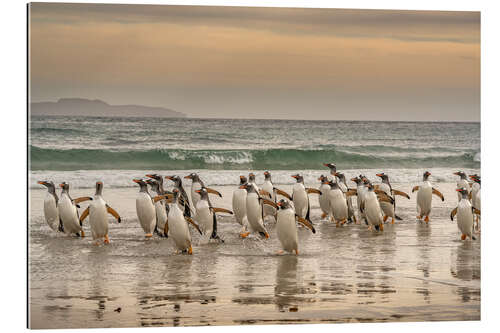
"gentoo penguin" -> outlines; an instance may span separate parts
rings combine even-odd
[[[140,190],[136,198],[136,212],[141,226],[145,233],[145,237],[148,238],[152,237],[156,224],[156,213],[154,203],[160,200],[169,198],[167,194],[154,197],[154,198],[150,195],[148,191],[147,184],[144,180],[140,179],[134,179],[132,180],[140,186]]]
[[[338,185],[344,196],[346,198],[348,210],[348,221],[357,223],[352,203],[352,196],[346,196],[346,192],[348,191],[348,188],[345,176],[343,173],[335,172],[334,175],[336,178]]]
[[[356,183],[356,187],[357,205],[358,209],[359,219],[365,219],[365,223],[367,224],[367,222],[365,218],[364,210],[362,209],[365,196],[367,189],[364,184],[363,179],[360,177],[355,177],[350,180]]]
[[[395,196],[396,195],[404,196],[408,199],[410,199],[409,195],[401,191],[392,188],[389,180],[389,176],[384,173],[379,173],[375,175],[381,178],[382,183],[374,187],[383,192],[394,199],[394,204],[392,205],[386,202],[381,202],[380,204],[382,209],[384,213],[384,222],[391,216],[391,224],[395,224],[394,223],[396,219],[403,220],[395,214],[396,205]]]
[[[210,235],[210,239],[214,239],[223,242],[217,233],[217,219],[216,212],[222,212],[227,213],[233,215],[232,211],[222,208],[213,207],[209,201],[207,189],[203,187],[195,192],[200,195],[200,197],[196,209],[196,214],[194,219],[198,224],[203,233]]]
[[[348,216],[348,208],[347,204],[346,197],[340,188],[338,183],[335,181],[330,181],[329,184],[331,189],[328,193],[328,197],[329,201],[331,221],[336,223],[337,227],[346,223]]]
[[[432,207],[432,194],[434,194],[441,198],[442,201],[444,201],[444,197],[439,191],[432,187],[432,185],[428,179],[431,173],[427,171],[423,175],[423,181],[422,185],[416,186],[412,189],[412,193],[417,191],[417,210],[418,214],[417,219],[421,220],[425,216],[424,222],[429,223],[429,215],[431,211]]]
[[[392,202],[388,196],[377,196],[374,190],[374,186],[369,182],[367,189],[364,200],[362,204],[364,206],[363,209],[365,213],[366,219],[370,227],[373,226],[377,230],[383,231],[383,222],[382,211],[380,206],[380,202]]]
[[[251,231],[254,232],[259,233],[262,237],[269,238],[269,235],[263,224],[263,214],[262,199],[254,184],[248,183],[247,184],[241,185],[239,189],[244,189],[247,191],[246,204],[246,209],[247,217],[250,229],[249,231],[239,235],[243,238],[247,237]]]
[[[460,171],[459,171],[452,173],[460,177],[458,181],[457,182],[457,189],[465,188],[468,192],[470,188],[470,186],[467,180],[467,176],[464,172]],[[457,195],[458,202],[461,201],[462,197],[462,195],[460,191],[456,191],[458,192]]]
[[[239,187],[235,190],[233,192],[232,202],[232,206],[236,221],[242,226],[240,233],[240,236],[246,234],[248,225],[248,221],[246,211],[246,203],[247,193],[246,189],[240,188],[242,186],[247,184],[247,178],[244,176],[240,176],[240,182]]]
[[[179,198],[178,202],[181,206],[184,211],[184,215],[191,217],[192,215],[192,210],[188,196],[183,187],[181,178],[178,176],[175,175],[171,176],[166,176],[165,178],[170,180],[174,182],[175,189],[176,188],[179,192]]]
[[[146,174],[146,178],[147,177],[151,178],[157,181],[158,183],[159,190],[158,195],[172,194],[172,192],[165,189],[164,186],[164,179],[162,175],[156,174]]]
[[[302,218],[298,216],[288,200],[286,199],[282,199],[276,204],[279,208],[277,215],[277,222],[276,226],[277,234],[279,240],[282,246],[284,251],[291,252],[295,252],[296,255],[298,255],[298,235],[296,223],[297,221],[305,226],[315,233],[314,227],[311,221]]]
[[[322,213],[321,218],[323,219],[327,217],[329,215],[330,211],[330,204],[328,196],[328,194],[331,188],[329,181],[327,177],[323,175],[321,175],[318,179],[321,183],[319,190],[321,193],[319,196],[319,202]]]
[[[104,239],[104,244],[109,244],[108,229],[108,219],[107,215],[108,213],[117,219],[118,223],[121,223],[121,218],[118,213],[105,202],[102,196],[103,184],[100,180],[96,184],[96,191],[92,201],[91,201],[89,206],[84,210],[80,218],[80,223],[83,223],[84,219],[89,215],[89,221],[93,238],[97,243],[100,239]]]
[[[222,197],[222,194],[215,190],[211,188],[205,186],[204,182],[201,179],[196,173],[191,173],[191,174],[184,177],[186,179],[191,179],[192,181],[191,192],[191,198],[193,205],[194,208],[196,209],[198,201],[200,200],[200,194],[196,191],[203,187],[206,189],[207,193],[211,194],[215,194],[219,196],[220,197]],[[209,201],[210,203],[210,199],[208,199]]]
[[[296,184],[294,184],[291,197],[293,202],[293,205],[298,216],[299,216],[309,221],[310,211],[310,204],[308,194],[313,193],[317,194],[321,194],[320,190],[309,188],[304,187],[304,181],[303,176],[299,174],[296,174],[291,176],[291,177],[296,179]]]
[[[460,239],[465,240],[467,236],[472,240],[476,240],[473,234],[473,213],[479,214],[481,213],[477,209],[473,208],[468,198],[468,191],[465,187],[455,190],[461,194],[461,199],[456,208],[451,212],[450,217],[453,222],[454,215],[457,215],[457,225],[459,229],[462,234]]]
[[[154,233],[158,234],[161,237],[167,237],[169,236],[164,234],[165,226],[167,222],[167,218],[169,209],[169,205],[165,199],[154,202],[156,218],[156,223]],[[146,183],[151,186],[151,190],[158,195],[156,196],[166,194],[160,188],[160,182],[154,179],[146,179]]]
[[[481,209],[481,183],[480,176],[476,175],[470,175],[469,177],[474,183],[472,184],[471,193],[470,198],[471,196],[471,203],[473,208],[475,208],[480,211]],[[479,230],[479,226],[480,216],[481,215],[475,214],[475,222],[476,222],[475,226],[475,230]]]
[[[54,183],[51,181],[38,181],[38,185],[39,184],[46,186],[48,191],[44,200],[44,213],[45,219],[47,223],[52,230],[57,231],[64,232],[63,223],[59,217],[58,204],[59,199],[56,193]]]
[[[271,174],[269,171],[265,171],[264,174],[265,179],[263,185],[262,183],[261,189],[265,191],[271,195],[271,198],[268,199],[276,203],[276,192],[274,188],[274,186],[271,179]],[[262,208],[264,208],[264,217],[270,216],[275,217],[277,212],[277,211],[274,207],[269,205],[266,205]]]
[[[191,235],[188,226],[188,222],[197,229],[200,234],[203,234],[198,226],[190,217],[185,215],[185,211],[181,210],[179,201],[182,200],[180,192],[176,187],[173,192],[173,203],[171,206],[168,216],[168,222],[166,226],[167,229],[166,232],[174,242],[177,249],[182,252],[186,252],[191,255],[193,253],[192,248],[191,239]]]
[[[65,233],[70,234],[75,234],[84,238],[85,234],[79,219],[77,207],[79,208],[79,204],[77,203],[93,199],[90,197],[81,197],[73,200],[69,193],[69,183],[64,182],[60,184],[61,189],[62,187],[61,197],[58,203],[58,208],[59,216],[62,221]]]

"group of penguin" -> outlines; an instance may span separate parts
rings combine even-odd
[[[190,200],[179,176],[163,176],[156,174],[147,174],[145,179],[133,179],[139,186],[139,192],[136,198],[136,210],[139,222],[147,238],[151,238],[155,232],[159,237],[170,237],[174,242],[178,252],[193,254],[189,224],[206,239],[223,242],[217,231],[217,213],[234,214],[236,221],[241,227],[239,234],[242,239],[253,233],[263,238],[270,238],[265,226],[266,217],[272,217],[276,222],[277,235],[284,251],[298,255],[298,234],[297,223],[316,233],[314,226],[310,219],[311,206],[308,194],[318,194],[322,220],[328,218],[339,227],[347,223],[358,223],[363,219],[370,230],[383,231],[384,222],[391,217],[391,223],[401,219],[396,214],[396,195],[410,199],[409,195],[392,187],[387,174],[380,173],[376,176],[381,178],[381,184],[373,184],[364,174],[350,179],[356,184],[356,188],[348,188],[345,174],[338,172],[334,163],[324,163],[330,170],[330,176],[321,175],[318,179],[321,183],[319,189],[305,187],[303,175],[297,174],[291,175],[296,181],[290,194],[274,186],[269,171],[264,171],[265,181],[259,188],[255,181],[255,174],[251,173],[246,177],[241,175],[238,188],[233,191],[232,210],[213,206],[210,200],[209,193],[222,197],[219,192],[206,186],[195,172],[183,177],[192,181]],[[97,181],[95,195],[91,197],[70,198],[68,183],[64,182],[59,185],[62,189],[60,199],[57,195],[54,183],[50,181],[39,181],[38,183],[47,187],[48,191],[44,203],[44,212],[46,221],[53,230],[84,237],[83,222],[88,216],[93,238],[98,244],[102,239],[105,244],[109,243],[107,214],[111,214],[120,223],[121,219],[118,213],[106,203],[102,196],[103,182]],[[464,171],[454,173],[461,178],[457,183],[458,205],[450,214],[451,221],[456,216],[462,240],[467,238],[474,239],[473,229],[479,230],[480,212],[480,175],[470,175],[471,186]],[[436,195],[444,202],[444,197],[429,181],[430,172],[426,171],[423,175],[423,183],[412,188],[412,193],[417,191],[417,219],[428,223],[432,205],[432,194]],[[171,192],[164,188],[164,178],[174,182],[174,188]],[[89,201],[89,206],[79,215],[79,203]],[[353,203],[353,197],[357,198],[357,215]],[[154,194],[149,193],[148,184]]]

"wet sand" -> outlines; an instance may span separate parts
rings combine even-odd
[[[305,229],[299,229],[299,255],[276,255],[280,247],[273,221],[267,224],[271,239],[263,240],[253,237],[243,240],[238,237],[239,226],[232,217],[221,217],[219,227],[224,244],[204,244],[192,229],[194,256],[175,254],[170,240],[157,238],[146,240],[135,215],[135,196],[138,188],[104,189],[104,198],[123,216],[121,225],[110,219],[110,245],[94,246],[91,237],[80,239],[56,233],[49,229],[43,217],[44,190],[32,190],[30,196],[29,286],[30,328],[126,327],[306,323],[469,320],[480,320],[480,236],[473,242],[460,240],[456,223],[450,221],[449,216],[457,201],[454,183],[435,183],[447,200],[442,202],[434,198],[430,225],[415,221],[415,195],[409,200],[397,197],[397,214],[404,219],[393,225],[386,223],[384,233],[370,232],[365,225],[347,225],[340,228],[319,219],[320,212],[316,195],[311,195],[313,207],[312,218],[317,230],[315,235]],[[231,208],[231,196],[234,186],[217,186],[225,198],[212,198],[216,206]],[[92,194],[92,189],[70,191],[73,197]],[[410,184],[393,184],[394,188],[410,192]],[[90,236],[88,221],[84,228]],[[289,190],[291,185],[282,185],[282,189]]]

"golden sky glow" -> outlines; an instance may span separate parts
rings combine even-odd
[[[50,4],[36,3],[31,6],[31,55],[32,101],[56,100],[61,97],[99,98],[113,104],[139,104],[168,107],[195,117],[222,117],[381,120],[479,120],[480,74],[480,14],[476,12],[441,12],[219,7],[68,4]]]

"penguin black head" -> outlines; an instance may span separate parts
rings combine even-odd
[[[335,164],[333,163],[323,163],[323,165],[329,168],[330,168],[331,175],[332,174],[334,174],[335,173],[337,169]]]
[[[453,174],[456,175],[460,177],[460,179],[467,179],[467,177],[465,173],[461,171],[458,171]]]
[[[245,189],[247,192],[248,193],[252,192],[253,190],[254,192],[254,188],[252,184],[250,183],[246,183],[242,185],[241,184],[239,188],[241,189]]]
[[[363,176],[362,180],[364,185],[366,186],[370,184],[371,184],[368,178],[364,176]]]
[[[268,171],[266,171],[264,172],[265,180],[267,180],[271,181],[271,173]]]
[[[174,182],[175,186],[179,187],[182,186],[182,181],[180,177],[176,175],[171,175],[173,176],[165,176],[165,178],[170,180]]]
[[[279,208],[280,209],[286,209],[290,208],[290,204],[288,200],[284,199],[281,199],[277,204],[277,205]]]
[[[243,185],[247,183],[247,178],[245,176],[241,175],[240,176],[240,185]]]
[[[480,184],[481,183],[480,176],[476,174],[472,174],[474,175],[469,175],[469,178],[473,181]]]
[[[330,185],[332,190],[337,189],[339,188],[338,183],[333,181],[328,181],[328,183],[326,184]]]
[[[186,179],[191,179],[193,183],[195,182],[199,182],[200,180],[198,174],[197,174],[193,172],[193,173],[190,174],[184,177]]]
[[[319,175],[321,176],[317,179],[322,183],[320,184],[327,184],[329,182],[327,177],[323,175]]]
[[[248,180],[250,182],[255,182],[255,174],[253,173],[249,173]]]
[[[351,181],[355,182],[357,185],[361,185],[362,182],[360,178],[356,177],[353,177],[352,179],[351,177]]]
[[[159,182],[163,180],[163,177],[161,175],[157,174],[146,174],[145,176],[153,179]]]
[[[380,173],[376,174],[376,176],[381,178],[382,182],[387,183],[389,182],[389,178],[388,175],[382,172],[383,173]]]
[[[38,181],[38,185],[39,184],[43,185],[47,187],[49,193],[55,193],[55,186],[53,182],[51,181]]]
[[[173,195],[173,202],[176,203],[177,203],[180,197],[179,193],[180,193],[178,189],[173,189],[172,193]]]
[[[461,193],[462,197],[463,198],[467,198],[468,196],[468,190],[465,188],[460,188],[455,190],[460,193]]]
[[[431,174],[430,172],[426,171],[425,171],[423,175],[423,180],[426,181],[429,177]]]
[[[96,190],[95,194],[96,196],[98,195],[102,195],[103,187],[103,182],[101,181],[97,181],[96,184]]]
[[[303,176],[299,174],[294,174],[296,175],[292,175],[291,177],[296,179],[297,183],[303,183],[304,181]]]
[[[159,193],[159,182],[157,180],[153,179],[147,179],[145,182],[149,185],[150,185],[152,190],[157,193]]]
[[[208,198],[208,193],[206,188],[204,187],[201,188],[201,189],[194,191],[199,194],[200,194],[201,201],[202,200],[204,200]]]
[[[133,179],[133,182],[137,183],[140,187],[140,192],[147,192],[147,186],[146,182],[142,179]]]
[[[63,192],[65,191],[69,191],[69,183],[63,182],[62,183],[58,185],[62,188]]]

